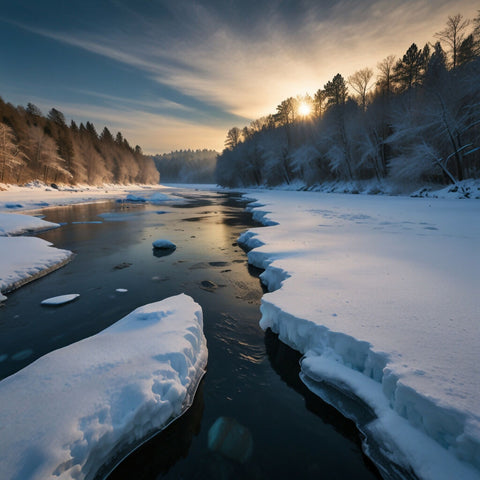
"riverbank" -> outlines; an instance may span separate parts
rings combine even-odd
[[[478,285],[480,230],[480,204],[475,201],[444,200],[436,199],[255,190],[246,195],[256,200],[249,206],[255,218],[268,227],[251,229],[238,239],[251,250],[248,255],[250,263],[266,271],[260,276],[271,292],[263,295],[261,327],[278,333],[282,341],[303,353],[302,374],[306,385],[318,392],[315,384],[326,381],[358,397],[372,409],[376,419],[364,428],[400,466],[413,469],[421,479],[480,479],[480,410],[478,404],[480,377],[477,362],[480,340],[477,319],[480,303],[477,292]]]

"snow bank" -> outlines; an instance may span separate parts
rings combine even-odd
[[[62,266],[70,260],[73,254],[69,251],[52,247],[51,243],[41,239],[33,237],[0,237],[0,292],[7,292],[13,290],[30,281],[45,275]]]
[[[2,431],[0,438],[0,477],[7,479],[92,479],[103,465],[121,457],[147,438],[161,429],[190,406],[199,382],[204,375],[208,356],[203,329],[202,308],[189,297],[183,294],[140,307],[113,325],[96,335],[46,355],[24,369],[0,382],[0,423]]]
[[[0,213],[0,236],[17,235],[24,233],[45,230],[59,227],[59,224],[45,221],[36,217],[19,214],[9,213]]]
[[[370,406],[378,418],[367,429],[400,464],[410,464],[422,479],[480,478],[480,375],[478,364],[480,345],[478,284],[480,231],[480,203],[454,200],[434,200],[421,198],[356,196],[302,192],[251,192],[257,201],[252,208],[255,218],[273,226],[253,229],[241,236],[239,242],[253,249],[247,254],[251,263],[266,270],[260,277],[272,292],[263,296],[261,326],[277,332],[282,341],[305,354],[302,364],[302,374],[306,384],[316,392],[315,383],[326,381],[355,394]]]
[[[119,198],[120,196],[130,194],[136,196],[148,198],[150,195],[155,196],[155,192],[171,192],[171,188],[159,185],[158,186],[146,185],[112,185],[108,184],[99,186],[77,185],[75,187],[67,186],[61,186],[57,189],[53,189],[46,185],[40,182],[33,182],[24,186],[4,185],[0,184],[0,211],[11,211],[13,206],[18,211],[33,210],[46,207],[96,202],[105,199]]]

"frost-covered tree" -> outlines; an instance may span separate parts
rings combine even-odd
[[[7,125],[1,122],[0,123],[0,182],[4,182],[6,179],[6,175],[8,171],[13,172],[14,169],[24,165],[24,155],[17,145],[15,136],[11,128]]]

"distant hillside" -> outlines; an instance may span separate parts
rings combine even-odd
[[[215,183],[215,173],[218,151],[204,149],[202,150],[183,150],[171,152],[167,154],[156,155],[152,157],[157,168],[160,172],[160,183]]]

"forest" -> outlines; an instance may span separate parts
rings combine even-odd
[[[214,150],[202,149],[203,150],[179,150],[164,154],[159,154],[152,157],[157,168],[160,172],[162,183],[215,183],[215,170],[218,153]]]
[[[142,184],[153,184],[159,182],[159,173],[152,159],[144,154],[139,146],[132,147],[119,131],[114,137],[106,126],[99,135],[91,122],[77,124],[73,121],[68,126],[62,112],[53,107],[45,117],[38,107],[31,103],[25,108],[20,106],[16,107],[0,99],[0,183],[13,184],[21,184],[34,180],[39,180],[45,183],[84,184],[96,185],[108,183],[123,184],[137,183]]]
[[[228,131],[223,152],[219,155],[216,171],[216,181],[223,186],[274,186],[282,184],[298,184],[311,188],[330,182],[351,182],[384,183],[411,188],[427,184],[456,185],[464,179],[479,179],[480,172],[480,11],[475,19],[466,19],[460,14],[448,17],[445,27],[434,35],[434,41],[420,48],[413,42],[401,58],[391,55],[378,62],[376,75],[372,68],[363,68],[345,79],[339,72],[312,96],[308,94],[287,98],[278,105],[275,113],[254,121],[242,129],[234,127]]]

